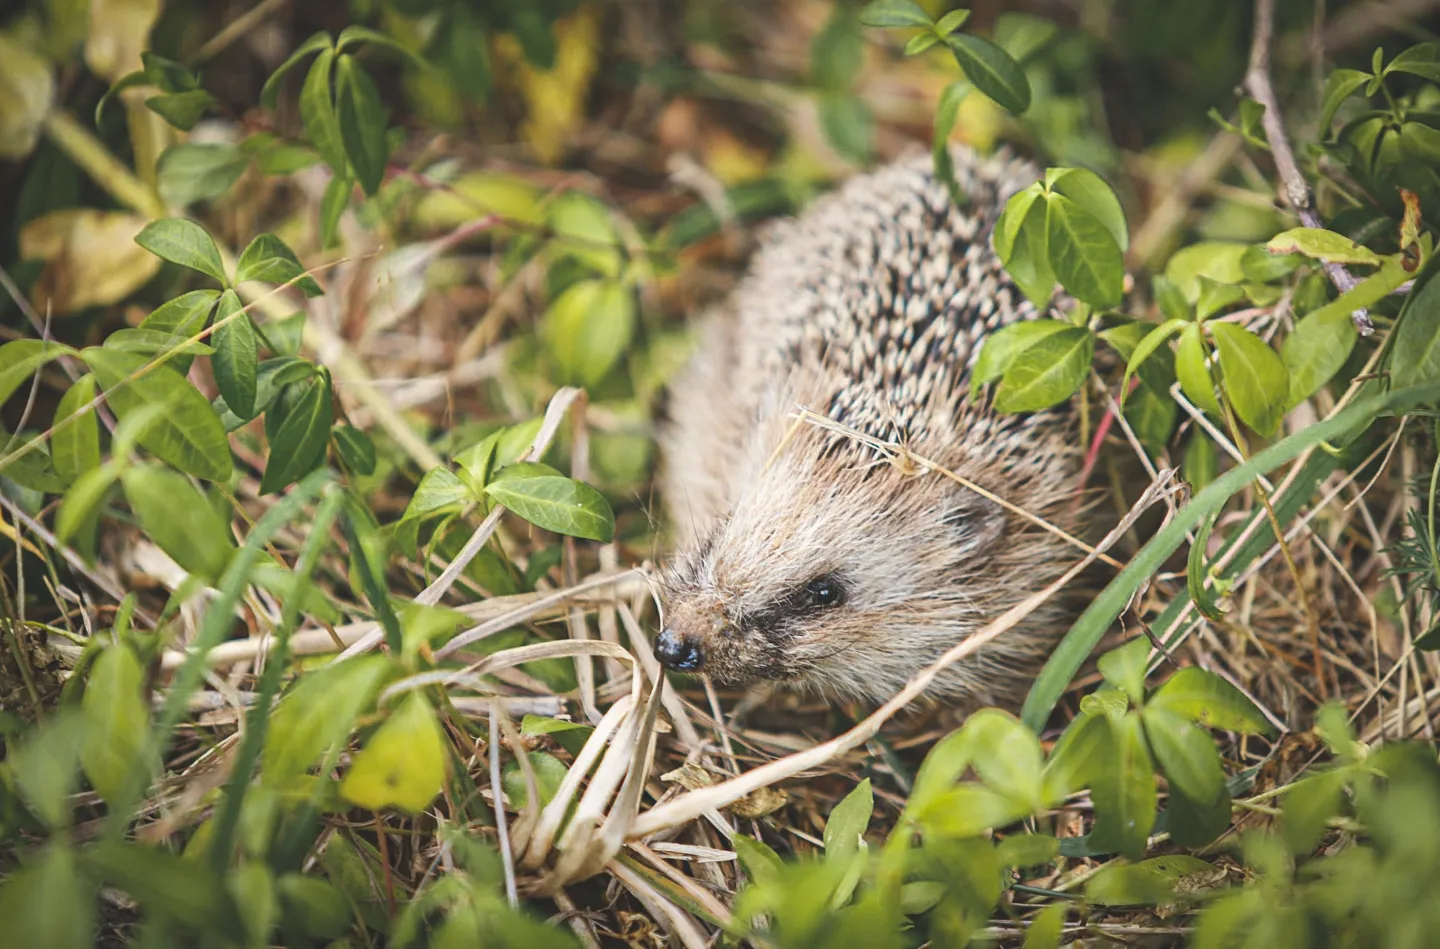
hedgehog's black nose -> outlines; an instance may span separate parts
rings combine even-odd
[[[704,660],[703,650],[694,641],[683,637],[668,629],[664,629],[656,640],[654,653],[658,660],[666,667],[673,670],[685,672],[695,672],[702,667]]]

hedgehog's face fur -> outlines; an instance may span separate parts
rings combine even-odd
[[[997,578],[1017,575],[995,567],[1013,557],[1005,551],[1006,515],[997,505],[933,472],[911,476],[853,446],[836,451],[835,435],[814,430],[809,445],[793,446],[740,492],[731,511],[696,529],[693,542],[673,560],[665,576],[664,628],[656,642],[656,655],[672,670],[705,673],[721,685],[738,686],[766,679],[874,700],[886,699],[917,671],[995,615],[994,603],[1014,592],[995,589]],[[972,672],[943,685],[946,692],[990,693],[998,681]]]

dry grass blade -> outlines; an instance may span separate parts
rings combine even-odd
[[[646,588],[634,570],[591,576],[570,588],[548,593],[528,593],[497,597],[454,608],[480,624],[455,638],[468,637],[456,647],[453,640],[436,653],[442,656],[491,634],[525,622],[559,616],[573,602],[588,606],[599,600],[588,595],[594,591],[609,586],[615,587],[617,595],[626,595]],[[311,655],[339,651],[357,643],[378,632],[380,626],[372,620],[337,627],[299,630],[292,636],[289,649],[293,655]],[[273,638],[268,635],[223,643],[208,654],[207,659],[211,666],[222,667],[256,660],[273,646]],[[162,656],[161,668],[165,670],[177,669],[185,660],[186,653],[168,649]]]

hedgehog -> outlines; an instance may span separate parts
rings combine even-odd
[[[1072,413],[1060,408],[1027,415],[998,415],[985,387],[970,387],[970,372],[985,339],[1003,326],[1043,315],[1010,280],[991,248],[991,232],[1007,198],[1039,178],[1038,168],[1003,151],[984,157],[958,146],[952,155],[963,204],[956,203],[925,152],[847,181],[794,218],[768,224],[747,273],[728,298],[701,320],[695,354],[672,382],[660,438],[660,484],[676,546],[659,578],[662,612],[654,653],[669,670],[706,675],[726,688],[770,682],[838,697],[881,703],[956,643],[1060,575],[1078,556],[1064,539],[914,458],[923,459],[1064,530],[1076,529],[1079,461]],[[1021,623],[941,673],[926,695],[962,707],[1015,706],[1074,611],[1073,601],[1056,597]]]

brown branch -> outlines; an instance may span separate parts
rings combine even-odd
[[[1276,0],[1256,0],[1254,32],[1245,86],[1250,95],[1264,107],[1262,121],[1287,201],[1297,214],[1305,228],[1325,228],[1314,207],[1312,189],[1299,168],[1288,138],[1270,76],[1270,50],[1274,27]],[[1342,294],[1358,283],[1343,265],[1326,262],[1324,268],[1331,281]],[[1368,335],[1374,331],[1366,309],[1357,309],[1351,314],[1359,334]]]

